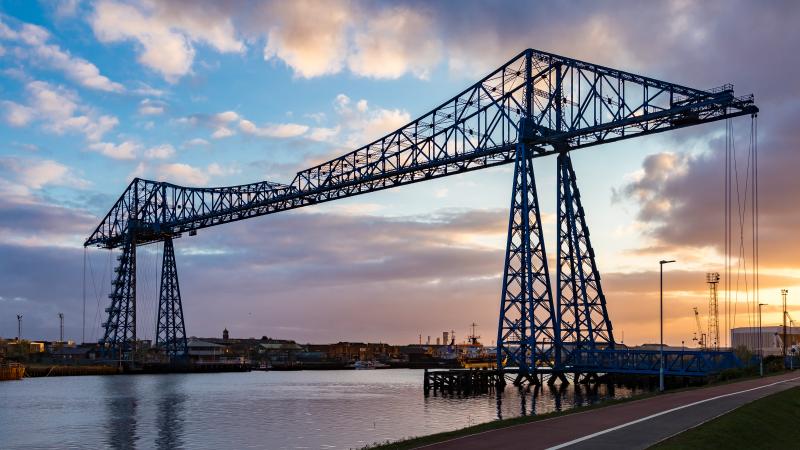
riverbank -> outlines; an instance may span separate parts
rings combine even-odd
[[[447,432],[412,438],[395,442],[377,443],[363,449],[399,450],[413,449],[425,446],[506,428],[517,427],[545,420],[556,419],[562,417],[623,404],[651,399],[667,395],[702,390],[763,379],[772,379],[790,372],[783,371],[770,374],[762,378],[755,376],[732,379],[712,383],[702,386],[696,386],[670,390],[665,395],[654,392],[635,395],[624,399],[607,400],[597,404],[580,407],[576,407],[566,411],[556,412],[534,416],[526,416],[494,421]]]
[[[722,416],[663,441],[651,448],[658,450],[674,450],[691,448],[714,449],[749,448],[796,448],[800,442],[800,387],[795,387],[754,401]]]
[[[30,378],[60,376],[79,376],[102,375],[116,375],[122,372],[117,367],[106,365],[26,365],[25,370],[26,370],[25,377]]]
[[[0,364],[0,381],[7,381],[18,380],[22,378],[25,374],[25,367],[19,364],[14,363],[8,364],[2,363],[4,364]]]

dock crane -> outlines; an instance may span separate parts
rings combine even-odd
[[[705,348],[706,340],[706,335],[703,331],[699,314],[697,307],[693,307],[694,314],[696,322],[697,330],[692,340],[697,341],[700,348],[703,349]]]

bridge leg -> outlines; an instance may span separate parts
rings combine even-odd
[[[100,342],[103,356],[109,359],[116,359],[120,361],[131,362],[134,358],[136,339],[136,246],[134,236],[129,233],[125,238],[121,254],[117,256],[118,263],[115,269],[115,277],[112,283],[112,291],[109,295],[112,304],[106,308],[107,320],[103,325],[105,330],[103,338]]]
[[[557,161],[558,173],[558,237],[557,276],[558,284],[557,307],[559,318],[560,340],[564,343],[562,361],[570,360],[572,351],[600,347],[614,347],[614,342],[612,329],[600,280],[600,275],[596,265],[594,251],[591,243],[574,171],[568,151],[560,152]],[[581,358],[574,358],[573,364]]]
[[[159,310],[156,333],[157,338],[156,343],[171,360],[187,356],[188,352],[180,291],[173,242],[169,236],[164,242],[163,258],[160,288]]]
[[[517,147],[503,280],[497,344],[497,366],[499,370],[509,367],[517,367],[519,371],[518,381],[535,379],[537,367],[552,366],[554,358],[555,339],[552,296],[541,224],[541,220],[531,155],[525,145],[521,143]]]

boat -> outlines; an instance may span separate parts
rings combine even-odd
[[[4,363],[0,364],[0,381],[19,380],[24,377],[25,371],[25,366],[18,363],[12,363]]]
[[[354,363],[352,367],[357,370],[369,370],[389,368],[391,366],[375,361],[363,361],[359,360]]]

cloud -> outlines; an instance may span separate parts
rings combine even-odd
[[[194,138],[187,141],[185,141],[182,145],[182,147],[193,147],[206,146],[210,144],[207,140],[200,138]]]
[[[89,187],[91,183],[77,175],[74,170],[63,164],[51,159],[25,158],[9,156],[1,156],[0,161],[0,169],[20,184],[28,188],[36,190],[49,186],[63,186],[81,189]]]
[[[77,12],[79,4],[79,0],[58,0],[55,5],[55,13],[57,17],[62,18],[66,18],[75,16]]]
[[[282,60],[299,76],[307,78],[339,72],[344,65],[347,52],[347,42],[345,31],[351,18],[351,11],[347,3],[340,1],[328,2],[325,8],[319,8],[312,2],[303,0],[292,2],[274,2],[264,6],[260,17],[265,18],[270,17],[267,28],[267,42],[264,48],[264,58],[268,60],[275,58]]]
[[[211,137],[215,139],[219,139],[229,137],[236,134],[232,127],[235,126],[234,122],[240,119],[239,113],[230,110],[211,115],[205,114],[196,114],[180,118],[176,122],[193,126],[202,126],[213,130]]]
[[[312,128],[309,134],[308,133],[308,138],[314,141],[326,142],[329,141],[339,134],[341,127],[337,125],[337,126],[328,128],[322,127],[318,127]]]
[[[181,185],[202,187],[208,186],[212,179],[239,174],[241,170],[234,164],[227,165],[214,162],[204,168],[181,162],[153,164],[141,161],[129,177],[135,177],[165,181]],[[145,156],[149,159],[165,159],[173,156],[172,154],[164,155],[170,151],[165,151],[161,148],[156,147],[154,151],[148,156],[146,151]]]
[[[58,45],[46,43],[50,38],[50,33],[43,27],[23,22],[19,31],[13,31],[6,25],[0,23],[0,38],[9,39],[27,45],[26,51],[17,54],[30,59],[35,64],[44,65],[63,72],[66,77],[86,88],[110,92],[123,92],[125,89],[123,85],[113,81],[101,74],[97,66],[84,59],[72,56],[70,52],[62,49]]]
[[[141,145],[129,140],[117,144],[106,142],[97,142],[90,144],[88,148],[92,151],[97,152],[112,159],[123,160],[132,160],[136,158]]]
[[[648,156],[644,162],[640,177],[624,185],[616,191],[619,200],[629,201],[638,207],[637,219],[646,225],[646,235],[653,239],[656,249],[699,248],[708,247],[716,250],[718,255],[724,254],[724,194],[725,152],[724,137],[719,137],[708,142],[708,152],[693,156],[664,153]],[[796,256],[800,250],[800,242],[793,234],[794,225],[800,221],[800,212],[795,208],[787,208],[784,200],[800,197],[800,185],[791,181],[796,179],[796,168],[800,166],[800,157],[795,150],[800,146],[800,134],[791,118],[800,113],[800,105],[778,110],[772,122],[761,126],[758,145],[760,256],[761,268],[786,268],[796,266]],[[734,181],[733,200],[734,237],[738,236],[739,228],[736,216],[743,207],[743,217],[749,218],[752,205],[745,186],[752,182],[747,176],[749,164],[747,155],[748,149],[749,129],[737,128],[736,139],[739,194]],[[751,225],[748,218],[742,229],[747,247],[752,232]],[[747,119],[736,119],[733,125],[744,126]],[[734,241],[738,249],[738,237]]]
[[[229,128],[228,128],[224,126],[220,126],[212,133],[211,137],[215,139],[220,139],[232,136],[236,133],[235,132]]]
[[[140,103],[138,111],[140,115],[160,115],[164,113],[166,105],[165,103],[160,101],[148,99],[143,99]]]
[[[243,119],[239,123],[239,129],[243,132],[250,135],[261,137],[286,138],[295,137],[305,134],[309,130],[309,126],[292,123],[280,124],[267,124],[262,127],[258,127],[251,121]]]
[[[245,118],[236,112],[230,110],[211,115],[197,114],[181,118],[177,122],[193,125],[201,125],[212,129],[211,138],[220,139],[236,135],[236,129],[247,135],[259,137],[276,138],[291,138],[306,135],[311,128],[307,125],[292,123],[268,123],[260,127],[253,122]],[[332,130],[320,128],[314,130],[313,137],[320,137],[331,134]]]
[[[158,166],[156,170],[156,176],[159,181],[168,181],[180,184],[184,184],[194,186],[202,186],[208,184],[209,176],[203,170],[184,163],[172,163]]]
[[[4,118],[9,125],[17,127],[25,126],[33,120],[35,113],[34,109],[11,101],[3,101],[2,104],[5,111]]]
[[[334,101],[334,109],[341,127],[348,130],[344,144],[351,147],[356,147],[364,145],[386,134],[395,130],[408,123],[412,118],[406,110],[396,109],[371,108],[365,100],[356,101],[355,108],[350,98],[344,94],[338,94]]]
[[[642,164],[642,170],[634,175],[635,180],[623,186],[621,190],[612,192],[613,197],[617,200],[624,198],[633,198],[640,204],[639,219],[646,221],[651,220],[669,215],[673,207],[673,201],[658,194],[670,180],[680,179],[686,176],[689,157],[684,154],[678,154],[671,152],[664,152],[646,156]]]
[[[238,120],[240,116],[236,112],[232,111],[226,111],[216,114],[214,117],[215,120],[221,123],[227,123]]]
[[[237,174],[241,172],[239,168],[233,165],[229,166],[225,166],[218,163],[212,163],[207,166],[207,172],[210,177],[216,177],[233,175]]]
[[[174,156],[176,152],[173,146],[169,144],[164,144],[155,146],[145,150],[144,154],[145,158],[150,159],[166,159],[170,158]]]
[[[443,54],[442,42],[435,33],[436,27],[434,20],[428,13],[427,8],[417,5],[413,7],[398,6],[376,12],[376,16],[363,22],[365,26],[356,30],[353,36],[354,45],[348,57],[348,68],[354,73],[365,76],[379,78],[397,78],[409,72],[421,78],[428,78],[430,70],[438,64]]]
[[[111,1],[98,1],[89,20],[94,33],[101,42],[110,43],[131,40],[137,42],[140,47],[138,60],[141,64],[158,72],[169,82],[173,82],[190,72],[195,55],[194,42],[203,42],[221,52],[239,52],[243,50],[243,45],[234,35],[234,30],[230,19],[215,16],[216,8],[210,2],[206,8],[194,8],[170,2],[159,3],[155,2],[138,6]]]
[[[77,96],[74,92],[59,86],[55,86],[43,81],[31,81],[26,84],[27,106],[8,101],[2,102],[7,109],[5,116],[6,123],[16,126],[23,126],[35,122],[41,122],[45,130],[58,134],[71,133],[82,133],[89,142],[98,142],[104,135],[118,124],[118,119],[112,116],[99,114],[91,108],[81,105]]]

